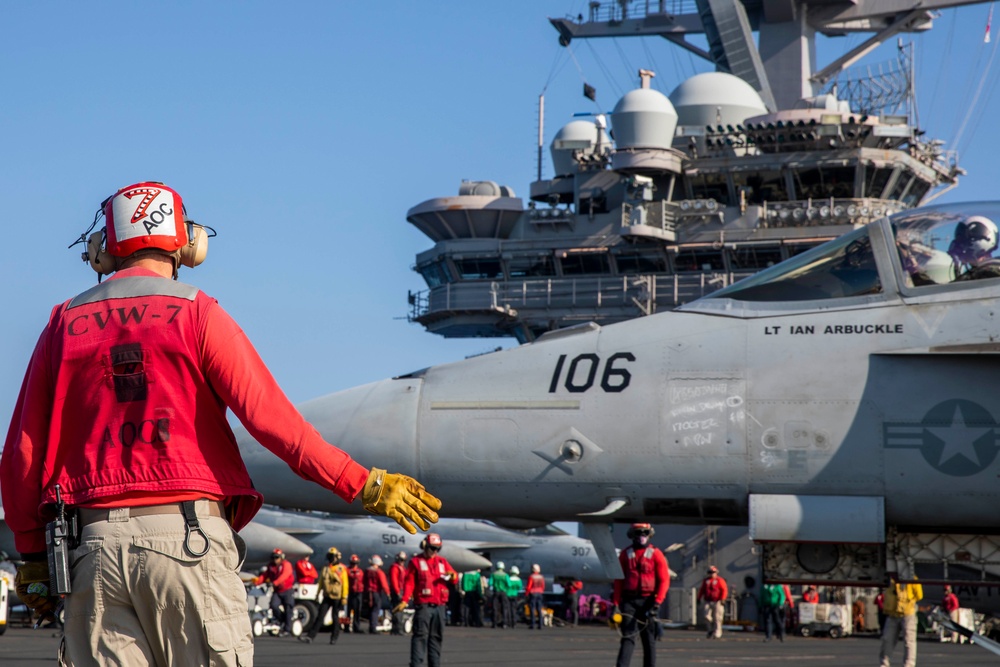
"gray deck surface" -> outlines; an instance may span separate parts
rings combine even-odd
[[[583,625],[577,628],[561,627],[535,631],[522,626],[509,630],[480,629],[449,627],[445,631],[443,666],[501,666],[531,667],[536,665],[573,667],[610,666],[614,664],[618,645],[617,634],[606,626]],[[798,665],[808,662],[812,667],[852,665],[871,666],[878,664],[879,641],[873,636],[856,636],[839,639],[790,637],[782,644],[775,641],[764,643],[762,633],[729,632],[719,641],[707,641],[703,632],[694,630],[666,630],[657,647],[658,663],[672,667],[688,667],[710,665]],[[329,646],[327,634],[321,633],[314,644],[306,644],[289,637],[263,637],[256,640],[255,663],[258,667],[340,665],[375,666],[408,665],[410,638],[382,635],[342,635],[337,645]],[[35,630],[12,625],[0,638],[0,666],[21,667],[54,664],[59,635],[50,630]],[[1000,657],[974,646],[945,644],[922,639],[918,646],[918,666],[923,667],[971,667],[1000,665]],[[642,667],[641,647],[637,646],[632,665]],[[893,665],[902,665],[902,644],[894,655]]]

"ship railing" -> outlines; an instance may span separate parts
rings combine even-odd
[[[410,312],[408,318],[411,322],[446,317],[452,314],[492,312],[514,318],[537,316],[539,312],[551,312],[553,319],[559,319],[561,313],[571,312],[575,315],[592,315],[594,319],[622,319],[626,316],[647,315],[666,310],[708,294],[754,272],[749,270],[744,272],[701,272],[612,276],[586,276],[515,279],[500,281],[463,281],[444,284],[425,291],[410,294]]]
[[[591,23],[598,22],[604,23],[613,22],[618,22],[629,19],[642,19],[655,16],[673,16],[685,14],[697,14],[697,5],[695,0],[648,0],[625,2],[615,0],[608,2],[591,2],[586,21]]]

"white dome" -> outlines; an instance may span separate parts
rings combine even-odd
[[[767,113],[767,109],[757,91],[745,81],[731,74],[719,72],[709,72],[696,75],[679,84],[669,97],[677,112],[680,124],[685,126],[730,125],[742,124],[746,118]]]
[[[610,138],[604,129],[598,129],[596,122],[583,120],[575,120],[565,125],[557,132],[550,146],[551,155],[556,175],[560,176],[572,174],[577,172],[577,165],[573,157],[575,151],[593,154],[609,151],[611,144]]]
[[[616,105],[611,115],[612,126],[616,145],[619,149],[632,148],[670,148],[676,130],[678,115],[669,99],[660,92],[645,87],[627,92]]]

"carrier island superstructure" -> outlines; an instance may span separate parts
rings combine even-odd
[[[429,199],[408,210],[407,219],[435,243],[417,255],[415,266],[429,288],[409,295],[409,319],[444,337],[513,337],[524,343],[552,330],[593,322],[601,325],[671,309],[887,214],[923,204],[955,186],[962,171],[942,142],[925,138],[912,112],[912,56],[901,43],[896,66],[878,81],[845,79],[843,70],[880,43],[900,33],[929,30],[934,10],[970,2],[856,1],[848,4],[814,1],[690,0],[682,2],[592,2],[587,16],[551,20],[564,46],[583,38],[658,35],[714,63],[717,69],[685,79],[667,96],[649,86],[653,71],[639,70],[637,88],[625,94],[609,114],[572,120],[558,130],[549,145],[555,176],[532,181],[527,203],[509,187],[490,181],[463,181],[457,195]],[[824,68],[816,70],[816,35],[841,36],[853,32],[871,33],[865,41]],[[691,44],[685,35],[705,34],[708,51]]]

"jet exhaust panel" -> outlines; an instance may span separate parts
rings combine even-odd
[[[855,585],[872,586],[881,585],[885,579],[885,546],[881,544],[774,542],[762,542],[762,565],[764,581],[775,583],[801,584],[818,583],[833,585]]]

